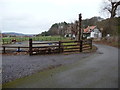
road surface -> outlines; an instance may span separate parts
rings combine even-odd
[[[110,46],[100,45],[96,45],[98,48],[97,53],[92,55],[89,57],[83,59],[74,63],[67,65],[44,71],[30,76],[19,79],[3,85],[3,87],[23,88],[118,88],[118,49]]]

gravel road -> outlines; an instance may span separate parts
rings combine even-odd
[[[18,78],[24,77],[40,71],[48,68],[58,67],[59,66],[68,64],[73,63],[87,57],[92,55],[93,54],[95,53],[77,53],[79,54],[74,54],[66,55],[62,54],[50,55],[31,56],[27,55],[3,55],[2,60],[2,83],[9,82]]]
[[[3,66],[6,71],[7,72],[3,74],[9,75],[10,73],[13,77],[14,74],[18,74],[16,70],[19,69],[21,70],[23,75],[24,70],[20,69],[24,67],[25,71],[27,72],[25,74],[29,73],[28,64],[29,63],[34,71],[38,67],[35,65],[40,65],[41,67],[45,66],[48,67],[48,65],[67,64],[57,68],[34,74],[28,77],[19,79],[9,83],[4,84],[3,87],[23,88],[116,88],[117,90],[118,86],[118,51],[119,49],[109,46],[103,45],[96,45],[98,48],[97,52],[93,54],[75,54],[67,55],[39,56],[32,57],[30,58],[29,56],[25,57],[15,56],[8,60],[5,60],[5,58],[10,58],[8,57],[3,57],[3,62],[4,60]],[[15,57],[20,59],[13,60],[13,62],[11,62],[14,57],[15,59]],[[12,64],[13,70],[9,68]],[[14,73],[10,71],[10,70],[14,71]],[[7,77],[6,80],[8,79],[9,80]],[[40,68],[39,66],[39,68],[38,71]],[[14,64],[15,61],[15,65]]]

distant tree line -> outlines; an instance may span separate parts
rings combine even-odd
[[[56,23],[52,25],[48,31],[45,31],[38,35],[46,36],[50,36],[51,35],[52,36],[57,35],[64,36],[66,32],[64,31],[67,30],[70,25],[73,25],[72,30],[73,34],[74,33],[78,32],[76,30],[76,28],[74,24],[76,24],[76,22],[78,22],[76,19],[75,23],[68,23],[64,21],[65,22]],[[86,28],[88,26],[96,25],[98,21],[100,21],[104,19],[100,17],[93,17],[89,19],[86,19],[82,20],[82,28]]]
[[[92,26],[97,25],[97,22],[99,22],[103,20],[103,18],[99,17],[93,17],[89,19],[86,19],[82,20],[82,28],[87,28],[88,26]]]
[[[99,28],[103,34],[103,36],[107,36],[105,35],[110,34],[114,36],[118,35],[118,32],[120,35],[120,17],[116,17],[112,18],[104,19],[100,17],[93,17],[89,19],[86,19],[82,20],[82,27],[83,29],[87,27],[88,26],[97,26],[98,30]],[[64,31],[68,29],[69,25],[73,25],[73,27],[71,29],[72,33],[77,33],[76,29],[77,30],[75,26],[76,25],[74,24],[79,21],[75,21],[75,23],[69,23],[64,22],[58,23],[53,24],[48,31],[43,32],[40,34],[38,35],[47,36],[56,36],[54,35],[64,36],[66,32]]]

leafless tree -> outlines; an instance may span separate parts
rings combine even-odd
[[[103,10],[107,10],[110,14],[110,18],[112,18],[116,16],[118,14],[119,14],[120,4],[120,0],[108,0],[103,3],[107,4],[103,7]],[[118,16],[119,16],[120,15],[118,15]]]

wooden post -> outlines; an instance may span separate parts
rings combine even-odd
[[[18,52],[20,52],[20,47],[18,47]]]
[[[82,45],[83,41],[82,40],[78,41],[80,42],[80,52],[82,52]]]
[[[83,38],[80,37],[82,37],[81,32],[81,25],[82,17],[80,13],[79,16],[79,35],[78,39],[79,41]]]
[[[29,39],[29,54],[31,57],[32,53],[32,39]]]
[[[90,39],[90,49],[92,49],[92,39]]]
[[[48,48],[48,54],[51,54],[51,48]]]
[[[3,47],[3,53],[7,53],[5,51],[5,47]]]
[[[59,41],[59,53],[61,53],[61,41]]]

